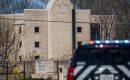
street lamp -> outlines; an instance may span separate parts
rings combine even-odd
[[[76,10],[75,12],[76,4],[76,0],[72,0],[73,5],[72,10],[72,52],[74,52],[76,48]]]

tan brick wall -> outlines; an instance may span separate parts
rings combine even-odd
[[[63,16],[63,18],[59,13],[60,17],[58,17],[58,13],[56,14],[55,10],[58,10],[55,4],[60,4],[54,2],[58,0],[54,0],[51,4],[47,9],[26,9],[23,14],[19,14],[19,17],[18,14],[16,18],[16,14],[12,15],[5,15],[2,17],[6,17],[8,16],[14,19],[18,19],[25,20],[23,21],[25,25],[22,28],[24,35],[22,39],[22,46],[20,50],[20,55],[25,55],[23,56],[29,55],[28,58],[32,53],[32,56],[45,56],[49,58],[60,59],[64,59],[71,54],[72,54],[72,16],[71,11],[72,13],[72,7],[70,2],[68,1],[66,1],[67,10],[68,10],[67,16]],[[88,10],[76,10],[76,21],[77,21],[76,25],[77,27],[80,26],[82,27],[82,33],[76,33],[76,38],[77,42],[81,40],[83,44],[87,43],[90,39],[90,19],[89,21],[90,11]],[[39,33],[35,33],[34,31],[34,27],[39,27],[40,32]],[[35,41],[36,41],[40,42],[40,46],[39,48],[35,48]]]
[[[77,21],[76,27],[82,27],[82,32],[80,33],[77,32],[76,37],[76,40],[77,42],[80,41],[83,43],[81,44],[85,44],[89,42],[90,38],[90,19],[89,18],[90,14],[90,10],[76,10],[76,23]],[[77,31],[77,29],[75,30]]]
[[[72,21],[71,16],[71,3],[70,5],[69,1],[65,1],[67,2],[67,6],[69,7],[68,9],[68,13],[64,15],[63,13],[63,17],[61,16],[62,14],[58,13],[58,10],[60,10],[60,8],[55,6],[57,6],[57,4],[60,5],[57,0],[57,2],[54,2],[54,3],[49,10],[49,16],[48,20],[50,21],[54,21],[48,24],[50,25],[48,26],[50,30],[50,34],[51,38],[50,37],[51,44],[51,48],[50,48],[52,51],[52,56],[50,52],[50,55],[55,59],[63,59],[64,55],[69,54],[71,53],[72,49],[72,26],[71,19]],[[61,5],[62,7],[62,4]]]
[[[62,15],[64,16],[63,17],[55,11],[57,7],[54,6],[56,6],[55,4],[61,5],[59,3],[55,3],[55,1],[53,5],[53,2],[51,3],[53,7],[49,7],[49,11],[48,14],[49,12],[48,18],[49,16],[48,20],[51,21],[55,21],[50,23],[49,24],[49,30],[50,35],[51,39],[50,37],[51,44],[50,44],[51,46],[52,54],[51,56],[56,59],[65,59],[65,55],[66,56],[72,53],[72,16],[71,11],[72,13],[72,7],[70,3],[68,1],[67,5],[68,4],[67,6],[69,6],[68,11],[68,12],[67,16]],[[76,10],[77,14],[76,15],[77,27],[79,26],[83,27],[83,32],[79,34],[78,32],[76,38],[77,42],[80,41],[82,41],[83,44],[87,43],[90,39],[90,23],[89,19],[90,11],[88,10]],[[60,10],[59,6],[58,9]],[[55,14],[56,13],[58,14]],[[58,22],[55,22],[56,21]]]
[[[48,52],[48,22],[46,22],[47,20],[47,14],[46,10],[25,10],[24,16],[25,18],[25,27],[24,29],[25,33],[24,38],[22,42],[23,42],[23,50],[21,52],[25,53],[26,55],[30,53],[31,54],[34,56],[39,56],[44,57],[42,56],[47,56]],[[35,48],[35,42],[40,42],[40,46],[39,48]],[[34,29],[35,27],[39,27],[39,32],[37,33],[35,33]]]

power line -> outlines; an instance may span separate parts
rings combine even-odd
[[[1,19],[14,20],[21,20],[28,21],[32,21],[45,22],[49,22],[56,23],[54,22],[59,23],[72,23],[72,21],[54,21],[42,20],[37,20],[25,19],[18,19],[6,18],[0,18]],[[80,23],[89,24],[93,23],[104,24],[112,24],[125,25],[130,23],[120,23],[122,22],[113,23],[107,22],[109,23],[105,22],[98,22],[94,21],[96,22],[90,22],[92,21],[88,22],[78,21],[76,21],[76,23]]]
[[[57,22],[62,23],[72,23],[72,21],[54,21],[42,20],[37,20],[25,19],[17,19],[5,18],[0,18],[1,19],[2,19],[15,20],[20,20],[29,21],[33,21],[46,22],[56,22],[59,23]],[[84,23],[89,24],[91,22],[82,22],[79,21],[75,23]]]

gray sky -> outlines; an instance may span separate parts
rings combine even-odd
[[[15,13],[19,13],[23,12],[24,9],[41,9],[46,8],[47,2],[47,0],[0,0],[0,14],[6,14]]]

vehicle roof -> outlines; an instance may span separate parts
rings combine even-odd
[[[96,48],[96,45],[115,45],[119,47],[106,47],[109,48],[130,48],[130,43],[125,44],[127,43],[118,43],[120,44],[115,43],[111,43],[107,44],[105,43],[102,43],[98,44],[87,44],[81,45],[77,48]]]

